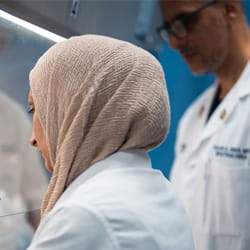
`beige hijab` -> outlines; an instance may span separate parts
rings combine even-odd
[[[53,168],[53,173],[48,190],[43,200],[41,212],[43,216],[50,211],[66,188],[82,173],[93,164],[118,151],[135,148],[151,149],[163,142],[169,127],[169,104],[164,75],[161,66],[153,56],[144,50],[129,43],[103,36],[91,35],[74,37],[51,47],[39,60],[30,74],[30,84],[36,110],[46,136],[51,161]]]

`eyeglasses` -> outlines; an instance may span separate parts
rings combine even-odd
[[[171,33],[177,38],[180,39],[182,39],[186,37],[188,33],[188,24],[191,19],[192,18],[197,15],[203,10],[208,7],[218,2],[216,1],[218,0],[214,0],[205,4],[196,10],[192,12],[181,16],[182,17],[177,18],[170,22],[165,22],[162,26],[157,29],[157,31],[162,39],[164,41],[168,43],[169,43],[169,37]]]

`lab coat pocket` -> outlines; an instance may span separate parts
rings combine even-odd
[[[210,169],[206,183],[210,187],[206,197],[207,201],[206,215],[204,215],[205,231],[210,234],[224,237],[228,236],[235,237],[243,235],[250,231],[250,181],[250,169],[246,166],[241,166],[242,164],[229,165],[214,161],[215,162],[211,162]]]

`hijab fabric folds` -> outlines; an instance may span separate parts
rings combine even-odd
[[[117,151],[136,148],[151,149],[160,144],[166,136],[169,126],[169,103],[164,74],[158,61],[150,54],[144,50],[129,43],[104,36],[92,35],[84,35],[77,37],[73,37],[52,47],[40,58],[30,74],[30,84],[36,111],[45,134],[49,150],[50,158],[53,168],[53,173],[48,190],[43,200],[41,212],[43,216],[52,209],[59,197],[70,184],[74,180],[83,172],[93,164],[103,159]]]

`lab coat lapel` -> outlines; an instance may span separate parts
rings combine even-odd
[[[204,128],[204,132],[201,138],[201,143],[206,140],[210,138],[214,135],[229,118],[236,107],[241,98],[244,98],[245,96],[250,94],[250,84],[246,84],[250,82],[250,61],[245,68],[241,76],[236,83],[224,99],[216,109],[205,126]]]
[[[217,89],[217,84],[215,84],[206,92],[201,101],[198,101],[194,110],[193,116],[192,118],[194,121],[192,125],[192,131],[194,131],[194,133],[188,141],[190,145],[189,144],[190,149],[188,154],[187,156],[192,158],[192,157],[196,155],[197,151],[199,151],[202,146],[202,144],[204,140],[204,131],[207,130],[207,126],[206,122],[208,114],[212,101]]]

